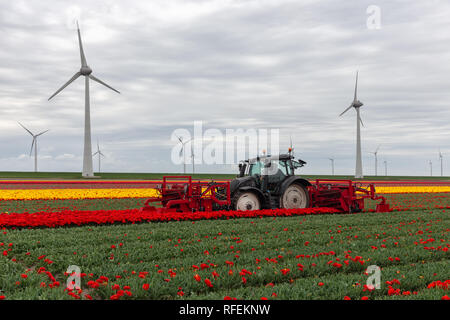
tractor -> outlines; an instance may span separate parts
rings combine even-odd
[[[231,181],[230,185],[232,198],[231,205],[233,210],[254,210],[276,208],[284,208],[288,209],[297,208],[307,208],[310,204],[308,189],[311,185],[309,181],[294,174],[295,170],[304,166],[306,162],[299,159],[294,161],[294,156],[290,154],[281,154],[278,156],[264,156],[246,160],[239,163],[239,176]]]

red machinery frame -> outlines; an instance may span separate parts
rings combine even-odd
[[[171,211],[193,212],[196,211],[213,211],[214,204],[221,206],[227,206],[231,204],[230,186],[230,182],[212,182],[193,181],[191,176],[164,176],[162,184],[158,186],[159,196],[150,198],[144,203],[145,206],[141,209],[150,211],[153,210],[166,212]],[[225,190],[226,199],[218,199],[216,196],[220,189]],[[156,208],[148,204],[159,201],[163,208]]]
[[[386,199],[382,196],[377,196],[375,193],[375,188],[373,184],[369,184],[369,191],[359,186],[351,180],[320,179],[316,179],[315,183],[309,188],[310,204],[314,207],[330,207],[339,208],[346,212],[352,212],[361,210],[364,210],[364,199],[381,200],[381,202],[376,205],[376,212],[382,212],[389,211],[389,204],[386,203]]]

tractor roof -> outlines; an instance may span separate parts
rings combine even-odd
[[[287,160],[294,159],[294,156],[290,154],[282,154],[275,156],[270,155],[262,156],[258,156],[258,157],[246,160],[245,161],[245,162],[252,163],[260,161],[269,160]]]

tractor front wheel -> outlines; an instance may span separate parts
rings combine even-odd
[[[280,207],[283,208],[288,209],[301,208],[305,208],[309,207],[309,198],[307,189],[303,186],[299,184],[294,183],[287,187],[280,199]]]
[[[232,202],[234,211],[235,210],[245,211],[250,210],[258,210],[261,208],[261,204],[259,199],[257,195],[255,193],[251,192],[242,192],[238,191],[234,196]]]

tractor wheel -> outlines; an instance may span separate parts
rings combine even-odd
[[[240,192],[238,191],[234,196],[232,202],[232,206],[234,210],[246,211],[249,210],[258,210],[261,208],[261,204],[259,199],[258,197],[255,193],[251,192]]]
[[[309,207],[309,198],[307,189],[303,186],[299,184],[293,183],[285,190],[280,199],[280,207],[283,208],[288,209],[301,208],[305,208]]]

